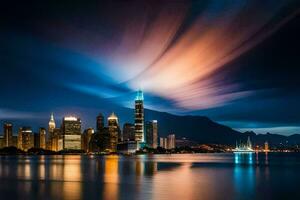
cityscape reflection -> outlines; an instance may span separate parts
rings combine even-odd
[[[300,178],[298,170],[300,166],[300,157],[296,154],[291,154],[289,160],[279,154],[267,153],[250,154],[244,153],[240,154],[201,154],[165,155],[120,156],[116,155],[106,156],[84,156],[76,155],[54,156],[21,156],[1,157],[0,162],[0,191],[4,199],[43,199],[47,198],[56,199],[107,199],[111,200],[123,198],[128,199],[195,199],[200,196],[205,199],[222,199],[225,191],[228,198],[246,199],[263,198],[263,193],[258,193],[258,188],[267,192],[273,188],[279,187],[276,183],[283,182],[278,189],[282,193],[297,190],[296,184],[292,184]],[[277,166],[284,166],[283,168]]]

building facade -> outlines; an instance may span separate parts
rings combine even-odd
[[[46,129],[44,128],[40,128],[39,131],[39,148],[46,149]]]
[[[134,124],[129,123],[125,123],[123,126],[123,141],[135,141],[135,128]]]
[[[5,123],[3,126],[4,133],[3,146],[4,147],[14,146],[13,145],[13,127],[11,123]]]
[[[96,131],[99,131],[103,129],[104,127],[104,116],[100,113],[96,118]]]
[[[81,148],[81,122],[80,118],[69,116],[70,117],[65,117],[63,118],[62,127],[62,131],[63,149],[66,150],[80,150]]]
[[[175,134],[171,134],[167,136],[167,149],[174,149],[176,146],[176,141]]]
[[[144,101],[143,92],[140,90],[139,90],[135,99],[135,125],[135,141],[140,142],[144,142],[144,107],[143,103]]]
[[[30,127],[21,127],[20,129],[19,127],[18,138],[18,148],[24,151],[28,151],[30,148],[34,147],[34,137],[32,131]]]
[[[120,130],[119,129],[118,120],[117,116],[113,113],[108,117],[108,126],[110,137],[110,151],[112,152],[116,152],[117,150],[117,146],[119,135]]]
[[[157,120],[151,120],[153,121],[148,121],[145,123],[146,137],[146,142],[148,147],[153,148],[157,148],[158,130]]]
[[[83,139],[82,144],[83,145],[82,148],[85,152],[89,152],[91,151],[91,147],[90,143],[93,133],[94,135],[94,130],[93,128],[89,128],[84,131],[82,139]]]

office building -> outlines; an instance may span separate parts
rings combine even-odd
[[[117,116],[113,113],[108,117],[108,126],[110,137],[110,151],[115,152],[117,151],[117,146],[119,135],[120,130],[119,129],[118,120]]]
[[[99,131],[103,129],[104,127],[104,117],[101,113],[97,116],[96,121],[96,131]]]
[[[139,90],[135,99],[135,135],[135,141],[140,142],[144,142],[144,109],[143,100],[144,102],[143,92],[140,90]]]
[[[160,137],[160,141],[159,146],[162,148],[167,149],[168,145],[167,144],[167,138]]]
[[[153,121],[148,121],[145,123],[146,137],[146,142],[148,147],[153,148],[157,148],[157,139],[158,135],[157,133],[158,131],[157,120],[151,120]]]
[[[54,150],[55,148],[55,144],[53,144],[54,136],[54,130],[56,127],[55,118],[54,120],[54,115],[52,112],[50,118],[48,125],[48,137],[46,134],[46,148],[49,150]]]
[[[138,151],[138,145],[136,141],[126,141],[119,143],[117,146],[118,153],[119,152],[125,154],[132,154],[136,152],[137,149]]]
[[[22,150],[27,151],[31,148],[34,147],[34,139],[31,128],[29,127],[21,127],[20,129],[19,127],[18,138],[18,148]]]
[[[90,144],[91,139],[93,134],[94,134],[94,130],[93,128],[89,128],[85,130],[84,131],[83,135],[82,140],[83,138],[82,144],[82,148],[85,152],[89,152],[91,151]]]
[[[5,123],[3,126],[4,131],[3,146],[4,147],[14,146],[13,145],[13,127],[11,123]]]
[[[135,141],[135,128],[134,124],[129,123],[125,123],[123,126],[123,141]]]
[[[81,148],[81,119],[76,117],[70,116],[63,118],[62,127],[63,150],[80,150]]]
[[[46,149],[46,129],[44,128],[40,128],[39,131],[39,148]]]
[[[175,134],[171,134],[167,136],[167,149],[174,149],[176,146]]]

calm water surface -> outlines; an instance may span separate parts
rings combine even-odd
[[[78,155],[56,156],[0,156],[0,199],[107,199],[111,200],[118,199],[170,199],[174,200],[197,199],[292,199],[300,199],[300,154],[290,153],[262,153],[258,154],[198,154],[164,155],[145,155],[129,157],[119,156],[82,156]]]

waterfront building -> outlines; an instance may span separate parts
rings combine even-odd
[[[3,147],[5,147],[13,146],[13,127],[11,123],[4,123],[3,128],[4,130]]]
[[[158,135],[157,133],[158,131],[157,120],[151,120],[153,121],[148,121],[145,123],[146,137],[146,142],[148,147],[153,148],[157,148],[157,139]]]
[[[176,143],[175,134],[171,134],[167,136],[167,149],[174,149],[176,147]]]
[[[160,141],[159,146],[162,148],[167,149],[167,138],[160,137]]]
[[[0,148],[4,148],[5,147],[4,144],[5,143],[4,140],[4,136],[2,135],[0,135]]]
[[[58,151],[64,149],[61,147],[59,147],[59,140],[63,140],[62,132],[60,128],[55,128],[52,133],[51,142],[51,150],[54,151]]]
[[[125,123],[123,126],[123,141],[135,141],[135,128],[134,124],[129,123]]]
[[[54,139],[54,130],[56,127],[55,118],[54,120],[54,115],[55,114],[51,113],[50,118],[48,125],[48,137],[46,134],[46,148],[49,150],[53,150],[55,145],[54,143],[53,145]]]
[[[104,116],[100,113],[96,118],[96,131],[99,131],[103,129],[104,127]]]
[[[46,149],[46,129],[44,128],[40,128],[39,131],[39,148]]]
[[[80,150],[81,148],[81,122],[80,118],[75,117],[71,116],[66,116],[68,117],[64,117],[62,123],[62,130],[63,148],[65,150]]]
[[[93,133],[94,135],[94,130],[93,128],[89,128],[85,130],[84,129],[83,138],[82,136],[83,140],[82,142],[83,146],[82,149],[86,152],[90,152],[91,148],[90,147],[90,143]]]
[[[18,137],[18,148],[22,150],[27,151],[31,148],[34,147],[34,139],[31,128],[29,127],[21,127],[19,128]]]
[[[134,141],[126,141],[119,143],[117,146],[117,151],[124,154],[131,154],[135,153],[139,146],[138,147],[138,142]]]
[[[135,135],[135,141],[140,142],[144,142],[144,109],[143,100],[144,102],[143,92],[140,90],[139,90],[135,99]]]
[[[118,118],[113,112],[108,118],[108,126],[110,137],[110,151],[112,152],[116,152],[117,150],[117,145],[120,132],[118,122]]]

